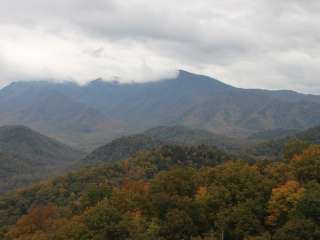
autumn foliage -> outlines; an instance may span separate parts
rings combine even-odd
[[[262,161],[252,164],[242,160],[236,160],[219,151],[203,147],[167,147],[141,153],[123,162],[84,169],[36,186],[30,189],[14,192],[0,199],[0,240],[7,240],[142,240],[266,240],[315,240],[320,239],[320,146],[311,146],[292,157],[279,162]]]

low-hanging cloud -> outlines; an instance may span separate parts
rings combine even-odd
[[[320,93],[319,79],[320,48],[318,44],[320,37],[319,18],[320,2],[315,0],[286,0],[282,1],[270,0],[228,0],[224,1],[212,0],[195,1],[187,0],[168,1],[126,0],[97,0],[93,1],[81,0],[31,0],[27,1],[3,0],[0,11],[0,83],[4,84],[12,81],[24,79],[43,79],[74,80],[82,83],[100,77],[107,79],[117,78],[121,81],[148,81],[172,75],[176,69],[181,68],[213,76],[231,84],[242,87],[254,87],[278,89],[289,89]]]

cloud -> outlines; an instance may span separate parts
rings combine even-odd
[[[42,78],[49,79],[73,79],[79,82],[84,82],[100,77],[107,79],[119,77],[120,81],[144,81],[171,76],[175,69],[181,68],[213,76],[231,84],[242,87],[258,87],[278,89],[292,89],[309,92],[320,92],[318,81],[320,57],[320,49],[318,45],[320,34],[318,10],[320,10],[320,2],[315,0],[284,0],[280,2],[275,0],[229,0],[223,1],[213,0],[193,1],[189,0],[163,1],[131,0],[97,0],[93,1],[81,0],[56,1],[40,0],[19,1],[15,0],[4,0],[0,12],[0,46],[1,62],[5,63],[10,72],[0,71],[0,78],[3,84],[18,79]]]

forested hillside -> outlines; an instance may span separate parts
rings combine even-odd
[[[47,137],[28,128],[23,126],[6,126],[4,127],[0,127],[0,193],[21,187],[27,186],[42,179],[45,179],[58,173],[61,174],[65,172],[69,166],[85,155],[83,153],[55,140]]]
[[[123,160],[143,150],[150,150],[165,145],[205,145],[220,148],[218,149],[224,150],[230,153],[238,153],[248,145],[250,141],[242,140],[242,141],[235,139],[226,137],[208,132],[204,130],[190,128],[183,126],[160,126],[148,130],[140,134],[137,134],[121,137],[110,142],[94,150],[83,159],[78,162],[77,166],[101,164],[102,163],[108,163]]]
[[[164,142],[155,139],[151,137],[147,136],[143,134],[135,134],[137,135],[132,135],[124,137],[119,138],[107,144],[96,149],[83,159],[77,163],[78,166],[87,165],[92,165],[104,163],[109,163],[114,162],[125,159],[143,150],[150,150],[154,148],[158,147],[164,144]]]
[[[168,240],[199,240],[203,239],[250,240],[299,240],[303,239],[316,240],[320,237],[320,145],[311,145],[292,153],[292,158],[274,162],[263,161],[251,165],[244,160],[237,160],[214,148],[202,146],[195,147],[165,146],[154,150],[141,152],[133,157],[118,163],[84,169],[22,191],[10,193],[0,199],[0,223],[2,234],[0,239],[11,240],[15,239],[24,240],[80,240],[128,239],[141,240],[159,239]]]
[[[263,142],[251,147],[249,151],[251,155],[252,154],[256,156],[272,158],[279,158],[284,157],[283,154],[286,147],[291,145],[291,149],[296,149],[300,146],[314,144],[320,144],[320,126],[318,126],[299,132],[283,138],[275,138],[268,141]]]

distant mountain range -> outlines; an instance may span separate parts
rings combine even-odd
[[[31,183],[53,176],[56,173],[62,173],[77,160],[83,157],[83,153],[57,141],[47,137],[28,128],[23,126],[7,126],[3,127],[0,127],[0,193],[16,188],[27,186]]]
[[[258,132],[278,129],[291,130],[302,130],[320,124],[320,96],[302,94],[290,91],[275,91],[235,88],[212,78],[183,71],[179,71],[178,77],[171,79],[166,79],[155,82],[122,84],[97,80],[83,86],[68,82],[64,83],[36,82],[16,82],[0,90],[0,125],[11,124],[23,124],[71,145],[90,150],[118,137],[125,135],[142,132],[150,128],[161,125],[181,125],[193,128],[203,129],[216,134],[237,137],[246,137]]]

